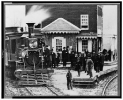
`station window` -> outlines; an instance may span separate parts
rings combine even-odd
[[[56,50],[62,51],[62,39],[56,39]]]
[[[87,14],[85,15],[86,14],[82,15],[81,14],[80,19],[81,20],[80,23],[81,21],[80,26],[81,30],[89,30],[89,16]]]
[[[86,51],[84,50],[88,49],[88,40],[82,40],[82,51]]]

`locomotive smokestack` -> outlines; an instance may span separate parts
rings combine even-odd
[[[29,38],[31,38],[31,33],[33,33],[33,27],[35,23],[26,23],[28,26]]]

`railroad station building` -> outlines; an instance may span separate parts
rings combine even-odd
[[[41,23],[41,25],[39,24],[37,29],[40,29],[41,27],[41,32],[45,37],[45,43],[55,50],[58,49],[61,51],[62,51],[63,47],[67,47],[68,46],[73,48],[73,50],[80,52],[85,52],[83,51],[88,50],[88,52],[93,52],[91,51],[97,52],[101,50],[102,50],[102,46],[103,22],[102,6],[96,5],[78,4],[44,4],[43,7],[52,8],[51,10],[52,16]],[[28,12],[28,11],[31,6],[32,5],[27,5],[26,8],[26,12]]]
[[[95,51],[93,52],[97,52],[103,49],[102,44],[102,38],[103,30],[102,32],[103,26],[103,18],[102,10],[102,6],[97,5],[79,4],[62,4],[58,3],[60,4],[43,4],[43,7],[50,8],[51,8],[50,11],[52,15],[52,16],[45,20],[40,24],[39,24],[36,26],[34,26],[34,37],[37,38],[42,38],[42,34],[43,35],[45,43],[46,44],[48,45],[56,51],[56,49],[59,49],[60,53],[62,51],[63,47],[68,47],[66,46],[72,47],[74,51],[83,52],[86,50],[87,50],[90,52]],[[6,48],[9,56],[8,59],[11,59],[16,60],[16,53],[21,44],[23,44],[23,37],[28,37],[28,31],[20,31],[19,33],[18,29],[17,31],[18,27],[15,27],[14,29],[10,27],[11,28],[6,29]],[[26,5],[25,9],[25,13],[29,12],[27,11],[34,5]]]

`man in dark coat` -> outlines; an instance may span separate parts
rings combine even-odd
[[[52,63],[51,61],[52,65],[51,64],[52,68],[54,67],[55,69],[56,65],[55,67],[56,63],[55,60],[56,62],[56,55],[53,51],[53,48],[51,51],[51,57]]]
[[[58,67],[60,60],[60,52],[59,54],[58,50],[56,50],[56,66]]]
[[[66,67],[67,57],[67,50],[66,52],[65,48],[64,46],[62,53],[62,55],[63,67]]]
[[[71,67],[75,67],[74,66],[75,54],[75,52],[73,50],[70,55],[70,57]]]
[[[66,75],[67,81],[67,87],[69,89],[67,90],[72,89],[72,72],[71,74],[70,69],[68,69],[68,71]]]
[[[94,65],[96,69],[97,74],[100,70],[100,54],[99,53],[97,54],[96,55],[95,65]]]
[[[109,50],[108,53],[108,60],[111,61],[111,50]]]
[[[84,52],[82,55],[82,65],[83,69],[82,67],[83,71],[85,71],[86,74],[86,58]]]
[[[104,61],[104,56],[102,52],[100,56],[101,56],[100,69],[100,71],[103,71]]]
[[[50,67],[50,53],[51,55],[49,48],[48,50],[48,46],[46,46],[46,49],[44,53],[44,62],[45,66],[43,67],[48,68]]]
[[[66,62],[69,62],[70,60],[70,59],[69,55],[70,57],[69,52],[69,46],[66,47],[66,52],[67,58]]]
[[[80,76],[81,66],[81,57],[78,53],[76,60],[76,69],[78,72],[78,76]]]

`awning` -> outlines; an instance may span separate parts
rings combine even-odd
[[[76,36],[76,38],[81,39],[97,39],[97,36]]]
[[[80,32],[78,31],[44,31],[41,33],[52,34],[58,34],[56,33],[68,34],[73,33],[78,34]]]

